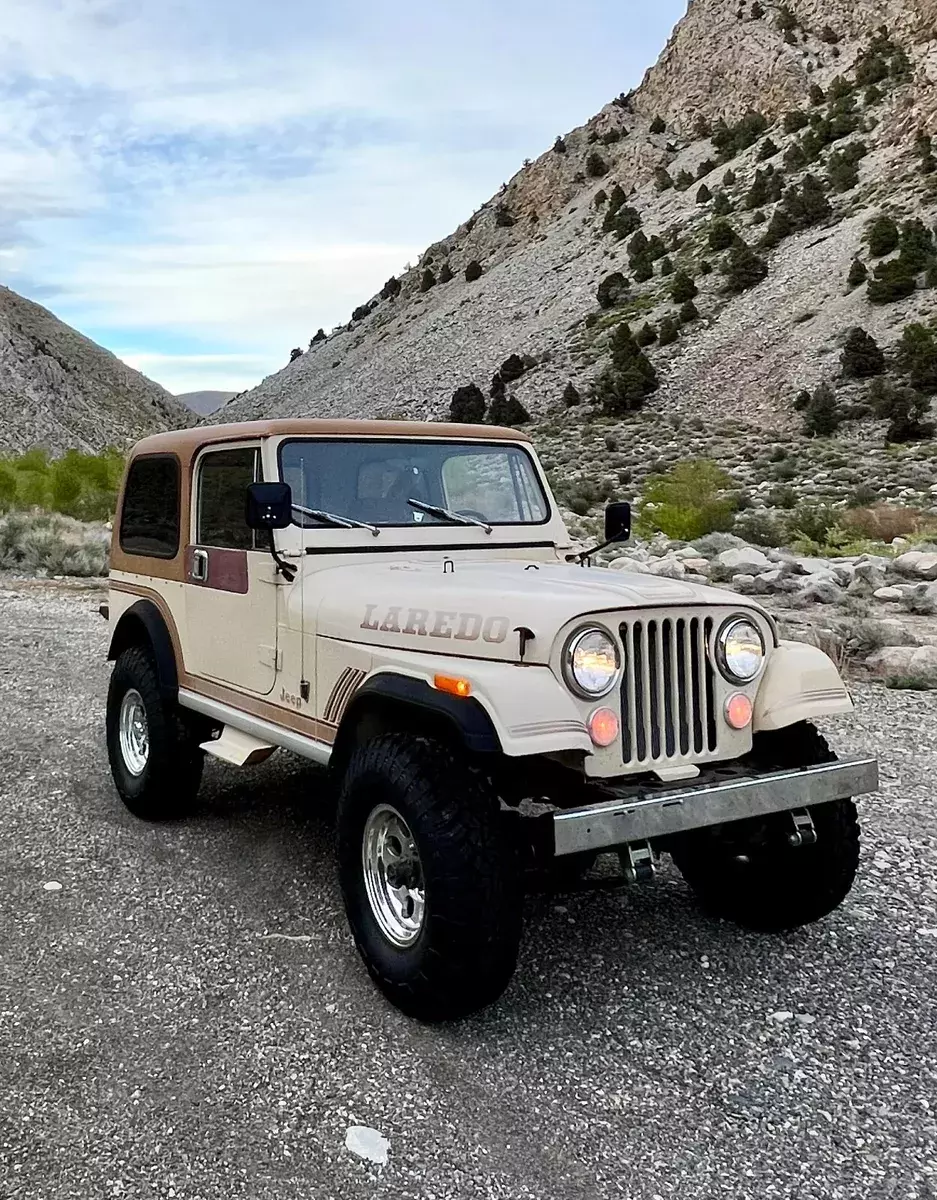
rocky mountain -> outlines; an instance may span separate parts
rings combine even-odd
[[[789,0],[693,0],[659,59],[633,93],[623,94],[520,171],[451,235],[428,248],[415,266],[358,307],[347,324],[313,338],[306,353],[214,414],[214,421],[278,415],[447,416],[454,390],[476,384],[501,418],[508,389],[547,435],[599,419],[627,421],[643,401],[643,415],[791,431],[800,429],[797,395],[828,380],[838,390],[843,434],[882,443],[883,424],[868,419],[863,383],[841,371],[841,353],[847,330],[860,325],[877,341],[888,362],[903,329],[937,308],[937,256],[932,231],[937,210],[937,165],[929,138],[937,122],[937,0]],[[626,370],[631,333],[654,368],[643,384]],[[869,221],[884,213],[895,233],[870,245]],[[514,354],[522,369],[491,377]]]
[[[210,415],[234,396],[233,392],[209,390],[201,390],[177,395],[176,399],[186,407],[196,414],[202,416]]]
[[[20,452],[40,445],[55,455],[71,448],[94,452],[109,445],[122,446],[146,434],[193,423],[192,414],[159,385],[124,364],[112,354],[59,320],[51,312],[4,287],[0,287],[0,452]]]

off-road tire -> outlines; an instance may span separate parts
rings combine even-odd
[[[814,922],[836,909],[852,888],[859,861],[860,829],[853,800],[844,799],[810,807],[809,812],[816,830],[816,843],[794,848],[779,833],[784,815],[767,822],[745,822],[732,826],[704,830],[685,836],[671,846],[672,856],[683,876],[708,911],[747,928],[764,932],[782,932]],[[827,743],[812,724],[802,722],[781,730],[756,735],[751,760],[762,770],[802,767],[836,760]],[[749,861],[739,862],[742,853]]]
[[[110,766],[117,791],[129,811],[139,818],[153,822],[177,819],[187,814],[194,802],[201,780],[204,756],[198,745],[199,734],[190,726],[183,711],[176,704],[162,697],[154,661],[145,647],[133,646],[119,654],[112,672],[107,696],[106,737]],[[119,727],[121,706],[124,696],[131,690],[138,692],[144,707],[149,743],[146,764],[140,774],[133,774],[125,761],[120,742]]]
[[[359,952],[373,980],[393,1004],[406,1014],[427,1021],[458,1019],[494,1002],[507,987],[515,968],[521,931],[522,887],[520,863],[515,839],[505,835],[497,798],[487,783],[458,752],[439,742],[410,735],[388,734],[371,740],[353,753],[343,778],[338,802],[337,827],[339,876],[347,915]],[[384,935],[368,900],[363,867],[363,835],[370,814],[381,805],[391,805],[407,823],[420,856],[426,903],[421,928],[413,944],[400,948]]]

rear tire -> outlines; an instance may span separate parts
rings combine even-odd
[[[739,822],[686,835],[670,847],[675,864],[707,910],[744,927],[761,932],[781,932],[820,920],[840,905],[853,885],[859,861],[860,830],[854,801],[846,799],[810,807],[809,811],[816,831],[816,843],[795,848],[787,843],[784,832],[792,827],[787,813],[765,820]],[[810,766],[836,759],[814,725],[803,722],[778,731],[756,735],[752,759],[763,770]]]
[[[145,821],[162,821],[176,819],[187,814],[195,800],[201,780],[204,756],[198,745],[198,736],[189,726],[185,715],[178,705],[163,698],[153,658],[143,646],[132,646],[119,655],[112,671],[107,698],[106,735],[111,770],[118,793],[129,811]]]
[[[343,779],[338,804],[338,863],[345,908],[357,947],[371,978],[398,1009],[425,1022],[461,1018],[495,1001],[505,989],[515,969],[521,929],[522,901],[521,868],[514,840],[505,834],[497,797],[462,757],[441,742],[393,733],[368,742],[353,753]]]

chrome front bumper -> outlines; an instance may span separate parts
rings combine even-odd
[[[664,790],[645,788],[624,797],[586,807],[552,813],[555,856],[611,848],[634,842],[654,840],[702,828],[740,820],[796,810],[874,791],[878,788],[878,762],[873,758],[839,761],[793,770]]]

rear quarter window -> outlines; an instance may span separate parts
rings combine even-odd
[[[174,455],[140,456],[131,462],[128,472],[120,521],[119,541],[121,549],[128,554],[160,558],[174,558],[178,552],[180,541],[180,495],[181,471],[178,459]]]

